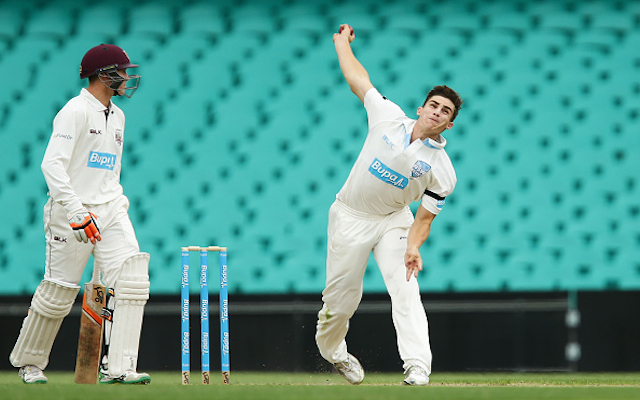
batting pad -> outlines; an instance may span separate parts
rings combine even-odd
[[[33,296],[29,312],[24,321],[17,341],[10,356],[10,362],[15,368],[27,365],[34,365],[42,369],[46,368],[53,343],[63,320],[69,313],[77,295],[80,289],[79,285],[73,285],[57,281],[45,279],[41,282]]]
[[[128,371],[136,371],[137,365],[139,342],[145,305],[149,297],[149,285],[148,266],[150,257],[149,253],[138,253],[125,260],[120,276],[115,285],[114,292],[115,304],[113,314],[113,321],[111,333],[108,359],[109,367],[109,375],[113,377],[120,377]]]

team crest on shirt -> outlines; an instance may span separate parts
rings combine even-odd
[[[414,165],[412,168],[411,174],[412,178],[417,178],[422,176],[428,172],[431,168],[431,166],[425,162],[420,160],[418,160]]]
[[[115,134],[115,142],[120,146],[122,146],[123,142],[123,131],[120,129],[116,129]]]

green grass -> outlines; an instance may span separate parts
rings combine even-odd
[[[407,387],[401,385],[403,375],[367,373],[363,385],[351,386],[337,374],[231,372],[231,386],[222,385],[219,373],[214,373],[212,377],[213,384],[206,386],[199,383],[199,374],[192,373],[193,384],[188,386],[180,385],[180,372],[151,372],[152,382],[149,386],[79,385],[73,384],[73,373],[47,372],[49,383],[45,385],[26,385],[21,382],[16,372],[0,372],[0,399],[105,399],[116,400],[177,399],[181,400],[204,399],[326,400],[349,399],[385,400],[436,399],[440,400],[463,399],[640,399],[640,373],[609,374],[521,373],[438,373],[432,375],[430,385],[426,387]]]

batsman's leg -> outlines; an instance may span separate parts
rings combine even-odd
[[[37,288],[32,300],[29,312],[23,323],[18,339],[10,355],[10,361],[13,366],[20,367],[32,365],[42,370],[48,365],[49,357],[53,343],[63,320],[69,313],[80,288],[79,286],[48,279],[44,279]]]
[[[115,284],[114,293],[115,302],[108,354],[108,375],[101,379],[101,383],[121,383],[144,384],[151,382],[148,374],[136,372],[137,365],[139,342],[145,305],[149,296],[149,285],[148,266],[150,257],[148,253],[138,253],[126,259],[119,277]]]
[[[102,316],[104,320],[102,347],[101,355],[102,355],[99,372],[101,379],[108,374],[108,357],[112,325],[113,323],[113,313],[115,304],[114,293],[114,288],[108,288],[106,298],[105,307],[102,312]]]

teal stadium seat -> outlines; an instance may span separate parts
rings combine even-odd
[[[314,3],[297,3],[281,8],[278,12],[278,19],[284,30],[291,35],[313,35],[319,40],[322,35],[332,28],[328,19],[320,6]]]
[[[388,33],[392,33],[396,34],[406,32],[411,34],[416,37],[424,33],[428,35],[433,28],[433,21],[428,15],[417,10],[415,4],[413,7],[400,3],[396,3],[397,12],[389,12],[385,19],[385,31]],[[376,36],[374,39],[378,39]]]
[[[0,25],[0,42],[7,46],[12,43],[21,32],[25,23],[25,12],[16,7],[2,7],[0,10],[0,21],[3,21]],[[2,56],[0,55],[0,61]]]
[[[119,38],[124,32],[124,20],[122,17],[127,11],[115,4],[111,3],[99,3],[86,7],[81,7],[77,22],[75,25],[75,31],[78,36],[93,35],[100,34],[111,39],[107,41],[111,43],[115,38]]]
[[[588,12],[587,17],[589,18],[591,30],[604,33],[605,36],[610,32],[619,37],[624,37],[629,32],[633,32],[635,27],[634,16],[633,12],[626,12],[614,10],[594,10]],[[593,3],[594,7],[597,4],[601,5],[605,3]]]
[[[564,34],[570,34],[576,32],[578,32],[586,26],[584,18],[580,15],[572,12],[559,9],[555,9],[551,12],[541,9],[536,14],[539,20],[539,26],[541,30],[558,31]]]
[[[19,168],[13,169],[16,179],[2,182],[0,197],[1,201],[7,205],[2,216],[3,229],[0,239],[7,244],[4,254],[7,258],[9,267],[2,275],[12,276],[15,280],[3,279],[4,284],[0,287],[1,293],[14,294],[26,294],[33,291],[44,274],[44,234],[42,224],[42,212],[46,196],[46,187],[38,164],[25,169],[22,165],[24,160],[14,160]]]
[[[304,51],[304,55],[299,58],[294,60],[292,73],[293,77],[293,81],[291,89],[315,102],[318,97],[322,97],[328,95],[334,88],[339,83],[344,90],[344,81],[339,71],[339,67],[336,61],[326,56],[335,53],[335,49],[331,40],[322,40],[315,46],[311,47]]]
[[[174,31],[175,25],[173,8],[165,4],[153,2],[135,6],[128,10],[129,20],[128,33],[134,35],[147,35],[159,38],[163,40],[167,39]]]
[[[232,8],[230,14],[230,31],[234,32],[255,34],[267,37],[274,33],[277,27],[277,22],[273,16],[273,6],[267,2],[255,4],[249,7],[242,7]]]
[[[471,54],[480,60],[497,58],[502,59],[508,57],[513,48],[518,46],[519,38],[515,33],[507,31],[506,32],[494,28],[486,30],[481,30],[475,33],[472,38],[473,46],[470,46],[464,54]]]
[[[15,164],[9,163],[3,169],[4,172],[13,171],[19,175],[30,172],[24,168],[31,168],[40,169],[41,159],[52,130],[52,121],[57,111],[52,107],[44,112],[50,119],[47,121],[37,118],[25,118],[25,115],[31,115],[34,106],[42,106],[41,102],[29,98],[10,107],[4,124],[0,130],[0,138],[5,141],[9,141],[14,144],[9,150],[8,146],[3,153],[3,159],[15,160],[20,162]],[[26,144],[30,150],[25,158],[22,150]]]
[[[525,35],[529,30],[533,28],[534,20],[532,15],[528,13],[515,10],[508,10],[497,12],[488,15],[488,25],[490,29],[501,31],[505,31],[516,34],[520,37]],[[504,2],[499,5],[504,7]]]
[[[460,33],[461,32],[467,35],[469,35],[478,30],[484,25],[483,18],[478,14],[470,12],[459,12],[460,5],[449,4],[445,6],[450,12],[443,12],[440,19],[438,21],[438,29]]]
[[[199,2],[194,4],[188,5],[182,10],[179,19],[181,29],[180,32],[184,34],[219,35],[224,34],[226,30],[221,8],[209,2]]]
[[[7,246],[3,253],[7,260],[9,266],[6,270],[2,270],[2,275],[3,279],[0,282],[0,291],[5,295],[31,295],[44,277],[45,247],[42,226],[38,227],[34,226],[24,230],[21,238],[12,237],[11,240],[6,240]]]
[[[47,37],[40,35],[30,35],[24,36],[16,42],[12,49],[2,56],[2,60],[0,65],[4,68],[9,68],[12,72],[12,79],[6,81],[3,90],[5,94],[0,100],[3,104],[10,105],[15,104],[16,101],[31,95],[28,88],[36,83],[41,77],[40,75],[41,69],[56,47],[55,41]]]
[[[56,40],[61,41],[71,35],[74,25],[74,15],[78,10],[69,4],[65,7],[61,7],[55,3],[47,7],[41,8],[28,19],[24,29],[27,36],[41,36]]]

